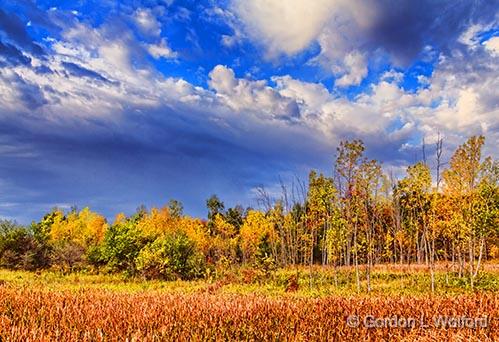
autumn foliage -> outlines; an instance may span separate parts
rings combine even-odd
[[[231,266],[240,265],[262,268],[266,273],[276,268],[303,265],[346,266],[355,268],[357,292],[365,279],[367,292],[371,290],[371,271],[377,263],[414,263],[426,265],[432,277],[432,292],[434,288],[435,263],[446,262],[473,287],[484,261],[498,257],[499,215],[499,163],[491,158],[482,156],[484,137],[472,137],[455,151],[448,164],[442,162],[442,139],[436,142],[436,164],[424,159],[407,167],[406,174],[398,179],[385,173],[380,162],[365,157],[365,145],[359,140],[340,142],[330,176],[311,170],[307,183],[298,181],[289,187],[281,183],[282,195],[272,195],[259,188],[259,209],[237,206],[226,209],[224,203],[215,195],[207,200],[207,220],[185,216],[181,203],[173,200],[161,208],[139,208],[133,215],[118,214],[113,223],[88,208],[65,211],[56,208],[27,228],[8,221],[0,221],[0,266],[15,269],[36,269],[51,268],[66,272],[82,270],[107,273],[116,272],[148,278],[179,279],[218,276]]]

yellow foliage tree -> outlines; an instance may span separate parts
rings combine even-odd
[[[105,232],[107,228],[107,224],[105,218],[86,207],[79,212],[73,211],[65,217],[62,211],[58,211],[50,232],[50,236],[53,241],[71,241],[85,248],[91,245],[95,245],[101,242],[104,238]]]
[[[259,244],[264,237],[267,236],[275,253],[275,244],[277,240],[277,235],[275,231],[273,222],[265,216],[262,212],[253,210],[249,211],[240,231],[241,241],[241,246],[243,254],[243,262],[253,262],[257,253]]]
[[[211,235],[209,238],[209,248],[210,252],[208,253],[209,259],[218,262],[222,261],[225,263],[234,263],[237,259],[237,253],[238,237],[236,228],[226,220],[222,214],[218,213],[212,218]]]
[[[179,219],[179,221],[177,226],[195,243],[200,252],[202,252],[205,256],[208,252],[209,248],[209,238],[205,224],[199,219],[186,216]]]
[[[168,207],[159,208],[152,208],[150,213],[146,214],[142,218],[138,223],[138,229],[142,231],[145,235],[152,238],[156,238],[162,235],[175,232],[178,228],[178,218],[172,216]]]

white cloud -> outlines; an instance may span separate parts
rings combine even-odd
[[[159,36],[161,33],[161,25],[153,13],[150,9],[140,8],[134,14],[133,18],[138,27],[143,33],[155,36]]]
[[[125,32],[119,37],[107,37],[105,28],[95,29],[79,23],[62,33],[62,40],[51,40],[53,53],[45,62],[33,57],[31,63],[35,66],[44,64],[55,72],[41,74],[29,66],[18,66],[2,70],[3,76],[0,81],[0,89],[6,88],[0,100],[4,108],[18,109],[25,94],[24,90],[9,86],[17,76],[25,84],[34,85],[46,102],[40,109],[46,117],[63,118],[83,118],[96,116],[102,118],[107,116],[115,117],[131,106],[146,107],[157,107],[165,102],[190,102],[205,91],[195,87],[181,79],[166,78],[146,64],[136,63],[137,54],[141,53],[140,46],[129,33]],[[100,75],[100,79],[69,74],[66,70],[64,63],[72,63],[93,73]],[[163,42],[149,53],[159,57],[166,56],[173,57],[174,53]]]
[[[272,80],[277,84],[276,88],[282,96],[283,96],[295,99],[297,103],[301,106],[304,111],[310,110],[312,112],[320,110],[321,106],[332,98],[331,94],[328,91],[322,84],[304,82],[294,79],[289,76],[283,76],[279,77],[273,77]]]
[[[235,12],[242,21],[249,36],[256,41],[261,42],[265,46],[270,57],[275,57],[282,53],[291,55],[301,51],[309,45],[319,34],[328,20],[333,16],[337,1],[323,0],[308,1],[306,0],[290,0],[286,1],[274,0],[253,0],[249,1],[241,0],[235,0],[232,6]]]
[[[137,63],[135,58],[144,50],[127,31],[118,37],[108,35],[105,28],[94,29],[80,23],[63,32],[61,40],[52,40],[53,55],[45,62],[33,58],[33,66],[46,63],[55,73],[39,74],[30,67],[19,66],[3,69],[0,81],[0,101],[4,111],[18,110],[23,95],[22,90],[12,86],[17,77],[32,85],[46,101],[35,111],[51,120],[75,120],[81,118],[109,118],[111,122],[119,123],[122,115],[145,115],[149,110],[167,113],[172,110],[188,115],[199,115],[237,137],[259,142],[312,140],[327,151],[333,149],[340,139],[355,136],[375,146],[390,144],[401,153],[410,153],[401,146],[416,135],[433,136],[439,131],[447,137],[449,146],[453,147],[472,134],[486,133],[493,144],[498,142],[498,113],[496,91],[499,87],[498,67],[490,60],[457,61],[442,57],[432,76],[425,79],[427,87],[413,92],[405,91],[400,84],[402,75],[394,71],[386,72],[379,81],[353,99],[328,91],[323,84],[300,81],[289,76],[272,77],[272,82],[237,77],[232,69],[218,64],[209,74],[209,90],[196,87],[182,79],[166,77],[149,66]],[[359,61],[365,57],[351,50],[344,67],[350,72],[342,75],[338,85],[354,84],[364,78],[366,70]],[[103,76],[108,82],[67,74],[63,63],[70,62]],[[167,50],[165,54],[171,56],[174,52]]]
[[[223,34],[221,38],[221,45],[231,48],[241,43],[245,37],[241,27],[242,25],[240,21],[236,16],[231,10],[223,8],[216,6],[209,8],[205,9],[204,14],[204,19],[208,22],[212,23],[221,20],[231,28],[233,32],[232,34]]]
[[[238,81],[236,80],[235,75],[232,69],[225,67],[227,66],[217,65],[210,73],[210,79],[209,84],[211,88],[215,89],[218,93],[226,94],[232,92],[234,88],[238,85]]]
[[[156,59],[165,58],[175,58],[177,57],[177,53],[175,52],[169,47],[167,42],[165,38],[162,38],[159,44],[151,44],[147,45],[147,49],[151,55],[152,56]]]
[[[253,42],[262,46],[266,57],[278,61],[278,57],[283,54],[293,56],[307,49],[315,43],[319,45],[321,51],[308,62],[319,66],[336,77],[335,86],[342,87],[360,84],[368,73],[368,61],[376,62],[376,58],[388,59],[388,62],[397,67],[406,67],[416,58],[432,61],[438,49],[459,53],[458,41],[467,46],[467,50],[473,52],[480,44],[479,33],[483,32],[497,26],[497,19],[488,19],[480,20],[480,11],[486,11],[477,4],[464,4],[451,9],[445,3],[416,5],[411,2],[397,2],[354,0],[319,0],[315,1],[299,0],[282,1],[278,0],[232,0],[231,9],[241,23],[244,32]],[[495,54],[494,39],[489,44],[491,53]],[[434,49],[427,45],[429,40],[436,45]],[[449,25],[455,25],[457,30],[449,30]],[[441,14],[447,9],[449,13]],[[227,44],[231,43],[227,36]]]
[[[479,44],[479,41],[477,37],[477,34],[484,30],[484,29],[483,25],[478,24],[474,24],[469,26],[466,30],[462,32],[458,39],[459,42],[467,46],[471,49],[475,49]]]
[[[335,81],[335,85],[341,87],[349,86],[354,85],[359,85],[363,79],[367,76],[368,71],[367,64],[367,60],[365,56],[356,51],[353,51],[345,56],[343,63],[343,68],[339,68],[345,73]]]
[[[234,0],[232,8],[242,22],[246,32],[251,39],[265,47],[268,58],[277,58],[280,54],[293,55],[298,53],[309,47],[312,43],[317,42],[321,49],[321,53],[312,60],[339,77],[335,84],[341,86],[358,85],[367,74],[367,64],[366,55],[358,50],[363,43],[365,34],[377,17],[375,8],[367,3],[357,0],[319,0],[315,1],[297,0],[286,1],[274,0]]]
[[[407,155],[414,153],[406,142],[418,136],[427,136],[429,141],[439,132],[446,137],[446,146],[450,151],[472,134],[485,134],[488,138],[488,146],[493,146],[499,144],[497,95],[493,90],[499,88],[498,68],[492,61],[480,60],[478,54],[477,59],[466,68],[462,68],[463,62],[442,58],[431,76],[425,78],[425,87],[415,91],[406,91],[401,87],[402,74],[392,70],[382,75],[379,82],[371,85],[370,89],[351,100],[328,91],[322,84],[305,82],[286,76],[272,77],[275,87],[271,87],[264,81],[258,81],[236,78],[233,71],[227,67],[217,66],[210,74],[210,86],[221,101],[239,113],[255,112],[260,113],[275,113],[277,108],[289,112],[290,104],[298,106],[299,114],[294,116],[294,122],[307,128],[312,134],[322,137],[324,144],[335,143],[342,137],[354,135],[375,145],[384,144],[400,144],[392,147]],[[273,115],[260,116],[261,119],[273,119]],[[498,154],[488,147],[486,153]]]
[[[499,36],[495,36],[483,42],[483,44],[488,52],[492,55],[496,57],[499,57]]]
[[[267,85],[267,82],[262,80],[256,81],[236,78],[233,70],[222,65],[218,65],[209,73],[209,86],[216,91],[216,95],[220,98],[222,102],[237,111],[249,111],[272,118],[285,118],[290,119],[299,115],[296,104],[293,100],[282,96],[274,89]]]

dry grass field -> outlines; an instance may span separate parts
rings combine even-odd
[[[397,295],[398,280],[396,267],[388,267],[377,271],[378,278],[391,288],[383,293],[380,289],[375,294],[361,294],[341,292],[331,294],[323,289],[326,285],[317,284],[314,292],[306,288],[306,276],[297,292],[288,292],[270,281],[256,285],[237,283],[237,278],[232,278],[232,282],[152,282],[137,280],[123,280],[117,276],[89,275],[63,275],[47,272],[38,275],[26,272],[0,271],[0,341],[222,341],[226,340],[249,341],[388,341],[499,341],[499,293],[495,288],[496,273],[491,271],[488,281],[493,283],[491,290],[466,291],[450,294],[409,293],[402,288]],[[415,271],[412,275],[416,280],[419,273]],[[419,281],[413,281],[414,286],[419,286]]]
[[[499,325],[497,319],[499,311],[499,296],[495,294],[462,295],[454,297],[422,297],[418,298],[402,297],[330,297],[317,299],[309,298],[273,298],[257,295],[217,294],[198,293],[194,294],[171,294],[159,292],[123,293],[101,290],[62,291],[22,290],[3,287],[0,291],[0,335],[3,341],[34,341],[47,340],[70,341],[153,341],[157,340],[180,341],[217,341],[221,340],[278,341],[286,340],[307,341],[357,340],[374,341],[391,340],[412,341],[416,340],[433,341],[437,340],[460,341],[497,341],[499,337]],[[437,321],[439,316],[480,318],[487,317],[487,323],[477,322],[476,326],[467,326],[462,322],[453,327],[451,322]],[[373,319],[386,317],[397,320],[400,326],[380,326]],[[404,327],[402,317],[416,321],[413,326]],[[357,323],[352,317],[360,317]]]

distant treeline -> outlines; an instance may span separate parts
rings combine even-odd
[[[422,161],[408,167],[404,178],[397,180],[385,174],[379,162],[364,157],[364,144],[359,140],[340,142],[330,177],[311,170],[307,183],[298,181],[290,187],[282,184],[282,194],[273,199],[263,188],[259,190],[259,210],[238,206],[227,209],[215,194],[207,200],[208,216],[206,220],[184,216],[181,202],[172,200],[164,208],[148,210],[142,206],[131,217],[120,213],[112,223],[87,208],[65,212],[55,208],[40,221],[24,227],[8,221],[0,221],[0,265],[5,268],[34,270],[52,267],[66,271],[89,269],[102,272],[125,272],[150,278],[175,279],[193,279],[236,264],[250,265],[268,270],[277,267],[318,264],[355,267],[357,283],[360,287],[360,264],[369,289],[371,267],[378,263],[426,263],[433,279],[435,262],[444,260],[451,263],[460,276],[468,276],[472,286],[483,260],[499,257],[499,163],[490,157],[482,158],[483,136],[472,137],[456,150],[450,161],[441,161],[443,140],[438,139],[432,160],[434,179],[425,155]]]

